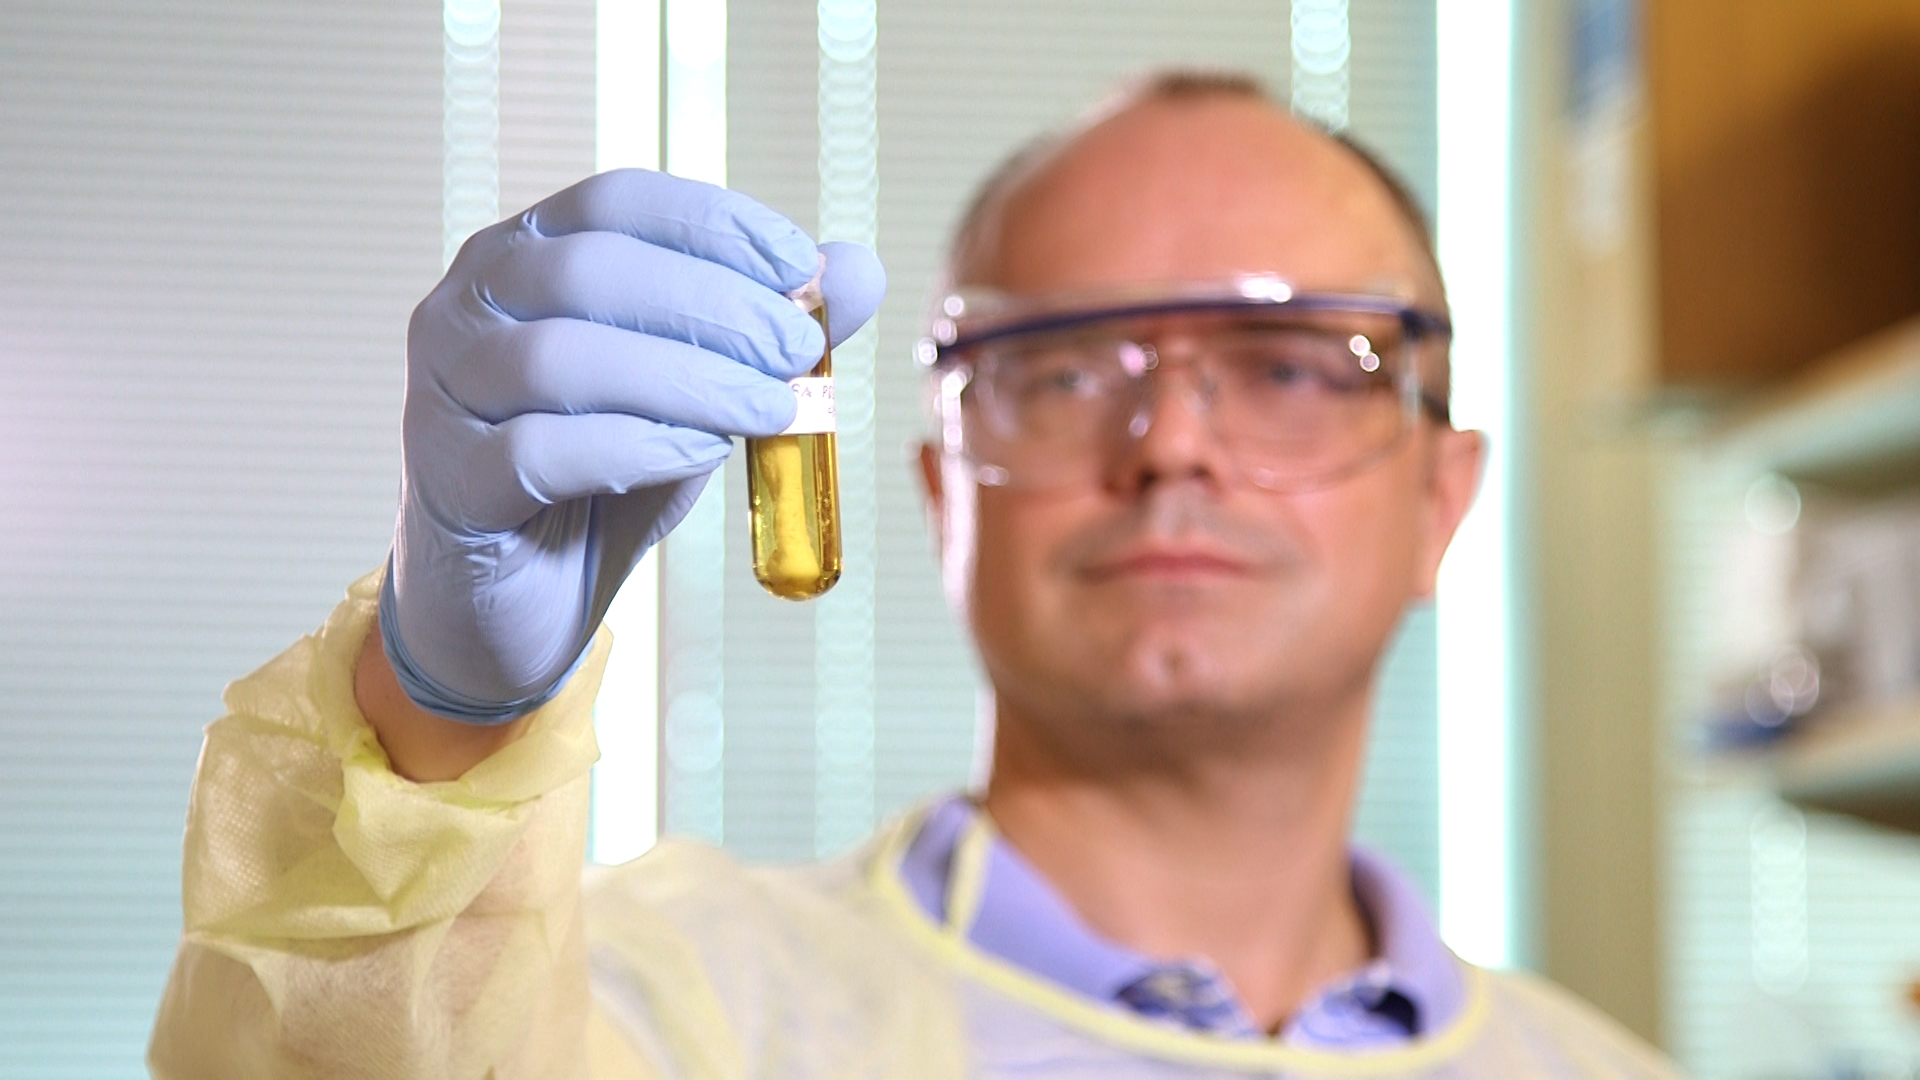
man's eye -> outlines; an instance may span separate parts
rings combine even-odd
[[[1293,354],[1275,355],[1270,353],[1252,356],[1243,363],[1242,370],[1246,372],[1252,389],[1274,392],[1302,393],[1321,392],[1342,392],[1353,387],[1329,370],[1325,364],[1311,362]]]
[[[1274,386],[1288,386],[1321,381],[1318,375],[1303,365],[1293,360],[1281,358],[1267,358],[1259,361],[1256,368],[1260,381]]]
[[[1358,365],[1352,356],[1329,344],[1310,338],[1292,338],[1279,342],[1263,342],[1238,352],[1238,365],[1250,388],[1271,392],[1347,394],[1363,392],[1370,388],[1370,377]]]
[[[1075,392],[1088,391],[1093,390],[1097,381],[1091,372],[1081,368],[1068,368],[1049,373],[1046,378],[1046,385],[1050,388],[1064,392]]]
[[[1097,372],[1086,366],[1072,363],[1050,363],[1031,366],[1022,382],[1023,393],[1031,397],[1065,397],[1076,398],[1096,395],[1102,391],[1104,383]]]

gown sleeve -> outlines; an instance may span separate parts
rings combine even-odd
[[[353,667],[376,614],[377,574],[357,582],[323,627],[226,691],[226,714],[207,727],[186,822],[183,880],[184,933],[156,1021],[147,1063],[156,1078],[574,1078],[588,1075],[590,1005],[580,892],[594,744],[591,710],[611,642],[605,630],[563,692],[534,715],[525,734],[453,782],[415,783],[396,775],[354,701]]]

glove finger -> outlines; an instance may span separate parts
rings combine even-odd
[[[523,214],[522,221],[540,235],[549,237],[595,231],[618,233],[726,267],[773,291],[787,293],[810,281],[818,268],[817,250],[811,239],[788,219],[748,197],[714,185],[642,169],[618,169],[590,177],[546,199]]]
[[[887,282],[885,270],[875,254],[862,245],[845,242],[828,242],[820,246],[820,251],[827,259],[820,286],[827,305],[833,342],[836,346],[856,332],[874,316],[884,298]]]
[[[796,404],[787,384],[733,360],[686,343],[575,319],[547,319],[513,324],[490,336],[472,362],[443,382],[447,393],[469,414],[494,425],[525,413],[583,414],[622,413],[716,434],[753,437],[777,434],[792,422]]]
[[[518,527],[548,505],[595,495],[617,495],[704,475],[721,464],[732,449],[727,437],[632,416],[605,413],[570,416],[530,412],[487,428],[469,461],[470,486],[463,492],[466,524],[481,531],[500,532]]]
[[[723,266],[615,233],[595,232],[548,238],[529,238],[515,246],[485,284],[485,299],[501,312],[518,321],[566,318],[584,320],[681,341],[727,356],[783,379],[802,373],[818,361],[826,343],[817,323],[784,296]]]

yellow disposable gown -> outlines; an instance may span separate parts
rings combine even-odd
[[[377,589],[365,578],[322,628],[226,692],[227,714],[209,727],[188,815],[184,877],[185,934],[158,1015],[148,1060],[157,1078],[590,1078],[1103,1077],[1652,1077],[1673,1075],[1659,1058],[1604,1018],[1540,981],[1464,968],[1470,1000],[1454,1023],[1403,1048],[1339,1054],[1192,1034],[1075,996],[967,945],[965,936],[983,841],[964,842],[957,858],[950,925],[934,925],[906,895],[895,870],[914,821],[895,824],[850,858],[805,869],[747,869],[715,849],[671,841],[626,866],[582,877],[593,700],[608,649],[605,637],[565,691],[533,718],[527,734],[456,781],[419,785],[395,776],[353,701],[352,668],[374,616]]]

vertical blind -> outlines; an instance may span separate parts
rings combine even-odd
[[[141,1077],[147,1031],[179,933],[180,833],[201,727],[218,713],[220,688],[316,625],[353,579],[377,566],[390,539],[397,479],[401,355],[408,311],[440,272],[442,29],[438,5],[266,0],[241,6],[201,0],[9,0],[0,10],[0,489],[0,734],[0,1077]]]
[[[0,734],[0,1077],[135,1077],[179,929],[179,838],[201,727],[218,713],[220,688],[316,625],[352,579],[378,566],[389,540],[397,488],[402,361],[408,312],[440,273],[443,182],[443,28],[440,5],[13,0],[0,14],[0,384],[0,466],[8,503],[0,536]],[[593,165],[593,8],[590,0],[510,0],[499,37],[498,205],[511,211],[587,173]]]

